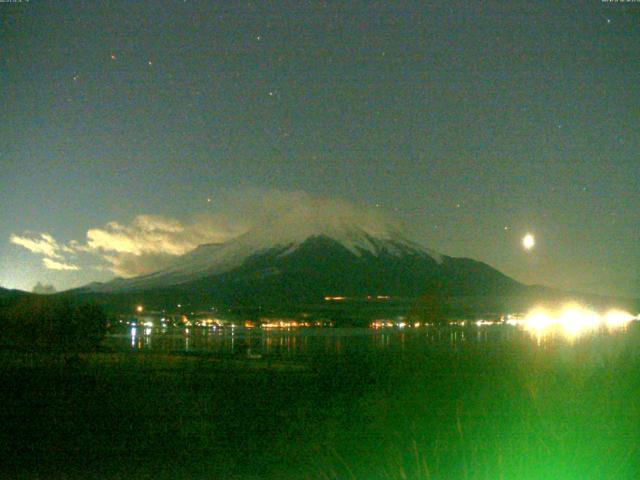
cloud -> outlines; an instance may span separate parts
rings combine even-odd
[[[200,243],[226,240],[231,235],[231,231],[201,219],[201,221],[186,225],[177,220],[161,216],[139,215],[127,226],[112,221],[102,228],[93,228],[87,231],[87,249],[92,250],[98,250],[139,255],[150,253],[165,253],[171,255],[180,255],[194,248]]]
[[[223,242],[253,229],[281,233],[284,237],[301,236],[320,231],[329,231],[337,229],[344,225],[356,225],[373,235],[388,233],[399,229],[398,222],[375,207],[360,206],[344,200],[311,195],[305,192],[244,190],[222,194],[214,203],[217,212],[199,216],[185,221],[165,216],[142,214],[135,217],[128,223],[114,221],[88,229],[84,241],[73,240],[61,245],[48,233],[35,234],[11,235],[11,242],[44,256],[43,263],[49,269],[73,271],[81,269],[79,265],[100,270],[108,270],[119,276],[129,277],[147,274],[172,265],[175,259],[202,244]]]
[[[302,191],[294,192],[286,192],[274,190],[263,194],[258,205],[252,210],[260,212],[259,217],[255,219],[254,224],[258,227],[269,225],[272,229],[274,225],[284,235],[291,236],[297,232],[309,233],[335,230],[345,225],[350,226],[356,226],[374,236],[383,236],[391,232],[407,229],[398,220],[391,217],[384,211],[376,207],[356,204],[343,199],[315,196]]]
[[[175,260],[177,256],[161,253],[137,255],[129,253],[122,253],[114,255],[103,255],[102,258],[109,264],[105,268],[120,277],[129,277],[147,274],[171,266]]]
[[[74,271],[81,270],[79,266],[68,262],[62,253],[75,253],[74,247],[58,243],[50,234],[46,233],[35,234],[27,232],[22,236],[14,234],[10,235],[10,242],[23,247],[36,254],[43,255],[43,265],[48,269],[62,271]]]
[[[68,247],[61,247],[49,233],[41,233],[35,236],[27,232],[26,236],[21,236],[13,234],[10,237],[10,242],[14,244],[19,245],[29,250],[34,253],[41,254],[49,258],[55,258],[60,259],[63,257],[58,253],[65,250]]]
[[[63,271],[78,271],[81,267],[76,263],[80,256],[88,265],[101,270],[106,269],[120,276],[129,277],[149,273],[169,265],[176,257],[189,251],[204,243],[215,243],[222,242],[245,231],[238,221],[230,222],[224,214],[199,216],[188,223],[173,218],[156,215],[138,215],[128,224],[110,222],[101,227],[90,228],[87,232],[85,243],[74,239],[65,244],[60,244],[48,233],[35,234],[28,232],[22,235],[12,234],[9,242],[23,247],[36,254],[44,256],[43,265],[49,269]],[[71,255],[76,261],[69,261]]]
[[[76,271],[81,269],[76,265],[72,264],[63,262],[59,262],[45,257],[43,260],[43,264],[47,269],[65,271]]]
[[[190,222],[183,222],[169,217],[154,215],[137,215],[129,225],[124,225],[118,222],[111,222],[100,228],[92,228],[88,230],[86,244],[82,245],[75,243],[75,249],[96,254],[109,263],[107,269],[120,276],[129,277],[149,273],[171,264],[175,257],[187,253],[203,243],[221,243],[247,230],[237,222],[231,222],[223,214],[198,217]]]

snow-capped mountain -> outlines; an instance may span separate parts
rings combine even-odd
[[[291,215],[268,220],[226,243],[201,245],[192,251],[175,259],[170,267],[151,274],[129,279],[117,279],[104,284],[91,284],[77,293],[109,295],[111,300],[123,304],[142,302],[168,308],[185,302],[192,306],[223,305],[233,308],[266,308],[289,311],[326,304],[326,298],[331,296],[359,299],[384,297],[400,303],[426,296],[467,298],[491,296],[495,298],[520,292],[522,285],[487,265],[470,259],[448,257],[431,250],[405,237],[397,226],[366,216],[357,219],[324,214],[300,216],[295,212]]]
[[[368,224],[353,225],[337,220],[320,223],[308,222],[303,225],[299,225],[293,230],[275,222],[258,226],[238,237],[224,243],[202,245],[184,255],[177,257],[171,266],[154,273],[129,279],[119,278],[104,284],[92,284],[86,287],[96,292],[114,292],[132,290],[141,290],[185,284],[203,278],[228,273],[262,256],[268,256],[275,260],[290,256],[310,241],[320,238],[339,246],[345,251],[358,258],[366,257],[375,258],[383,256],[400,258],[410,256],[424,259],[432,263],[441,263],[444,257],[439,253],[424,247],[402,235],[397,229],[390,225]]]
[[[60,295],[78,295],[93,299],[123,311],[130,311],[133,305],[144,304],[150,309],[174,309],[179,305],[188,305],[190,310],[217,308],[246,315],[311,313],[323,318],[360,317],[375,318],[380,315],[403,315],[420,311],[420,315],[470,315],[474,313],[525,309],[533,302],[562,297],[562,292],[536,287],[527,287],[484,263],[466,258],[456,258],[437,253],[408,238],[399,227],[372,217],[341,216],[328,212],[310,215],[308,211],[302,214],[294,209],[292,214],[266,220],[240,236],[223,243],[202,245],[176,259],[171,266],[151,274],[128,279],[119,278],[106,283],[94,283]],[[334,302],[332,298],[349,299],[345,302]]]

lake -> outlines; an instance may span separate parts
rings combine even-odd
[[[128,329],[107,336],[102,352],[82,355],[74,364],[28,353],[23,361],[13,352],[5,352],[0,367],[3,426],[0,430],[0,474],[3,478],[48,479],[136,479],[341,480],[504,479],[530,480],[637,479],[640,465],[640,324],[633,322],[618,330],[598,329],[579,335],[532,331],[510,325],[496,325],[405,328],[205,329]]]
[[[117,351],[130,351],[168,353],[186,353],[214,355],[235,355],[264,356],[296,358],[330,355],[345,355],[361,353],[398,352],[408,352],[488,350],[509,344],[516,344],[525,349],[561,350],[568,354],[586,342],[598,346],[593,352],[595,356],[627,348],[636,343],[640,348],[640,329],[637,321],[612,331],[599,330],[568,337],[560,333],[534,334],[524,329],[505,324],[479,325],[471,323],[465,326],[422,326],[418,328],[299,328],[273,329],[237,327],[233,328],[206,328],[200,327],[181,329],[176,328],[128,327],[107,336],[104,345]]]

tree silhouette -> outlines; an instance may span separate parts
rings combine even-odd
[[[21,299],[5,310],[0,327],[0,333],[3,343],[29,349],[40,349],[58,351],[84,351],[94,349],[105,335],[107,323],[107,318],[104,312],[99,306],[85,303],[73,303],[65,299],[38,296]]]

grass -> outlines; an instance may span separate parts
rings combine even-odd
[[[495,344],[471,344],[458,348],[413,348],[407,352],[384,351],[284,361],[245,361],[205,355],[125,354],[91,353],[69,363],[58,355],[2,353],[0,357],[0,416],[0,472],[3,478],[74,478],[307,479],[634,479],[640,471],[640,333],[637,326],[623,336],[586,339],[569,346],[554,342],[540,347],[524,339]]]

